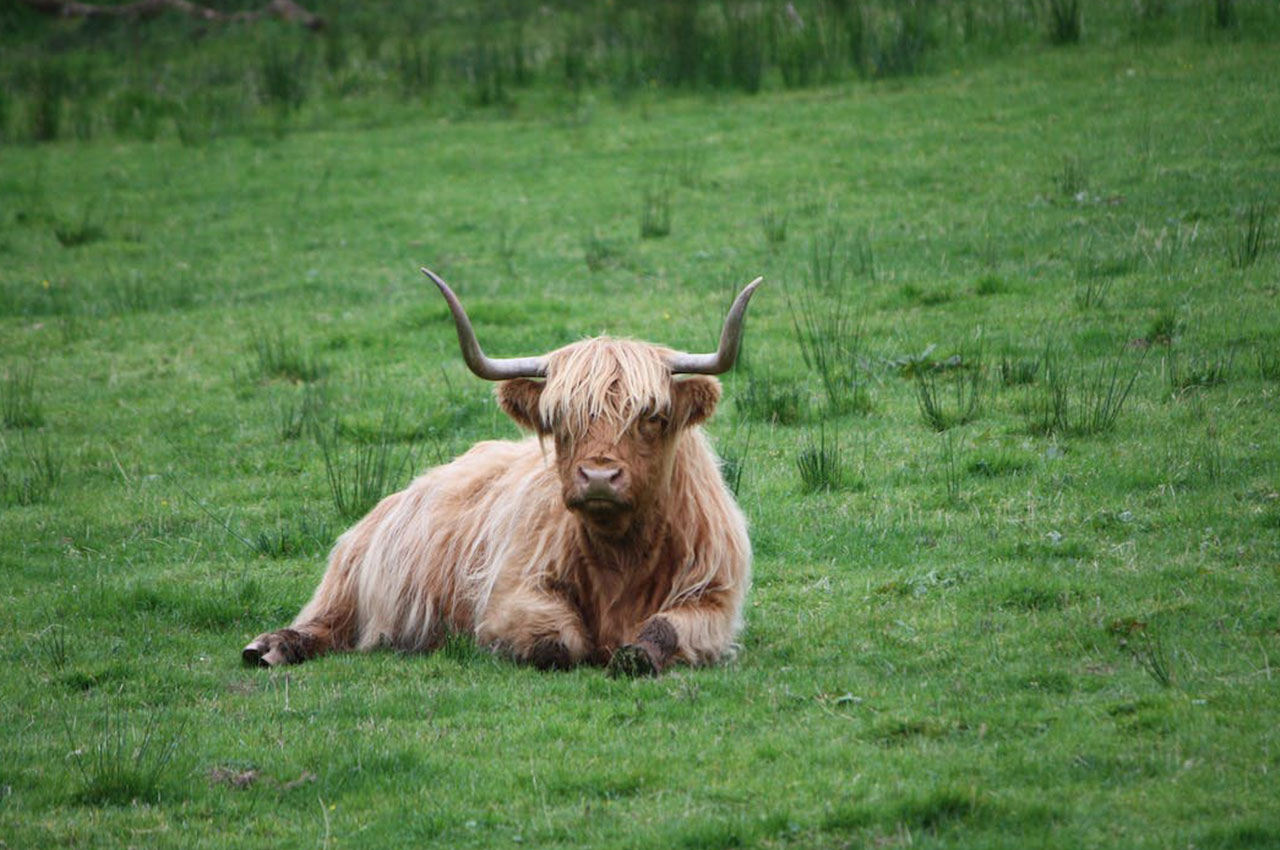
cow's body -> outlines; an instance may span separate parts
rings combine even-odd
[[[540,436],[517,442],[482,442],[449,464],[434,468],[382,502],[337,541],[320,587],[289,628],[259,636],[243,652],[247,662],[269,665],[299,661],[329,651],[389,647],[429,651],[450,633],[471,633],[480,644],[540,667],[567,667],[583,663],[609,664],[615,672],[654,672],[673,662],[710,663],[732,651],[750,578],[750,548],[744,519],[722,479],[716,459],[698,425],[719,401],[719,384],[711,377],[674,378],[668,365],[675,352],[643,343],[602,338],[574,344],[547,355],[537,382],[521,376],[499,384],[498,399],[508,414]]]

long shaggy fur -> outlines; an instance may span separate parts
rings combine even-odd
[[[481,442],[449,464],[427,471],[400,492],[386,498],[335,543],[323,581],[289,629],[262,636],[254,643],[266,655],[275,636],[297,633],[305,646],[286,636],[275,640],[283,648],[270,664],[334,650],[386,647],[428,651],[450,633],[472,633],[481,644],[543,666],[607,662],[619,648],[639,642],[658,654],[654,664],[711,662],[732,651],[750,578],[750,550],[744,518],[724,484],[715,457],[704,434],[694,425],[674,428],[651,472],[653,495],[622,537],[605,539],[563,502],[563,476],[550,449],[538,439]],[[603,421],[616,440],[634,431],[643,416],[672,416],[678,387],[666,364],[667,348],[600,337],[553,351],[536,406],[540,429],[571,443],[597,434]],[[700,377],[705,386],[718,398],[718,384]],[[675,643],[665,651],[660,646],[673,633]]]

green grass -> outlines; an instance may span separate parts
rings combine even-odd
[[[1265,243],[1246,265],[1247,211],[1280,185],[1280,59],[1243,2],[1222,31],[1195,5],[1195,36],[1110,40],[1087,2],[1079,43],[1051,48],[1043,16],[1027,22],[1036,43],[913,77],[828,83],[795,52],[787,68],[809,88],[786,88],[772,63],[757,95],[664,82],[616,100],[588,76],[570,116],[551,84],[520,82],[518,55],[504,37],[474,46],[476,97],[508,98],[479,112],[429,100],[455,66],[413,55],[390,103],[359,89],[331,103],[311,88],[282,113],[289,132],[208,133],[191,145],[161,115],[158,133],[74,137],[69,112],[32,117],[26,93],[8,116],[57,139],[0,149],[0,371],[8,420],[0,434],[0,468],[40,496],[0,502],[0,704],[0,839],[8,846],[282,847],[1267,847],[1279,844],[1276,659],[1280,658],[1280,448],[1276,439],[1277,254]],[[317,585],[326,548],[347,525],[325,462],[364,500],[403,483],[402,456],[422,467],[516,431],[461,362],[447,309],[416,269],[428,263],[457,287],[489,354],[531,355],[601,331],[692,349],[713,349],[730,293],[761,273],[739,363],[709,432],[729,457],[757,557],[740,654],[732,664],[636,682],[610,680],[598,668],[541,675],[455,641],[433,655],[337,655],[285,671],[244,670],[237,650],[259,631],[286,624]],[[981,416],[938,433],[922,418],[915,377],[979,340],[987,342]],[[823,437],[858,481],[802,494],[796,457]],[[839,342],[823,350],[868,392],[867,406],[833,406],[805,329]],[[637,223],[650,186],[665,186],[673,225],[663,238],[643,238]],[[877,42],[881,67],[913,61],[911,29]],[[1053,177],[1067,154],[1084,165],[1086,185],[1068,198]],[[1064,420],[1037,428],[1031,414],[1065,386]],[[98,236],[66,246],[54,228],[86,220]],[[836,259],[849,264],[840,315],[828,281]],[[245,75],[297,56],[246,52]],[[1079,281],[1106,279],[1105,297],[1078,303]],[[345,32],[351,57],[363,56],[377,33]],[[802,285],[815,295],[809,319],[787,303]],[[41,79],[48,100],[82,79]],[[785,240],[762,233],[764,215],[785,224]]]

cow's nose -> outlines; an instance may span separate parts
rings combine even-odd
[[[593,493],[600,493],[606,495],[613,495],[621,481],[622,475],[622,467],[599,467],[581,465],[577,466],[577,477],[579,485],[583,488],[585,495],[589,496]]]

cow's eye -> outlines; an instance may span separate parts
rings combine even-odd
[[[649,435],[655,435],[663,433],[667,427],[668,421],[667,417],[659,413],[645,415],[639,422],[639,427],[642,433]]]

